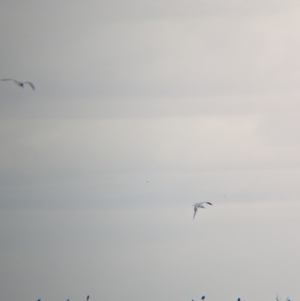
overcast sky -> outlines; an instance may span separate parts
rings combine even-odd
[[[65,1],[12,0],[0,2],[0,77],[34,82],[36,91],[27,86],[23,89],[10,82],[0,82],[0,299],[7,301],[66,301],[83,301],[89,293],[90,300],[129,301],[199,301],[203,294],[208,301],[235,300],[239,297],[247,301],[275,300],[276,292],[284,299],[299,300],[300,228],[300,6],[297,1],[174,0],[146,1],[137,0]],[[200,209],[193,221],[193,202],[209,201],[214,205],[204,210]]]

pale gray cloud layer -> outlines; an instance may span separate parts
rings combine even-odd
[[[1,77],[34,82],[36,91],[6,82],[0,82],[0,185],[1,191],[0,210],[0,300],[81,300],[89,293],[92,300],[199,300],[204,293],[208,300],[262,300],[275,298],[277,292],[294,300],[300,297],[298,288],[299,252],[299,210],[300,140],[299,97],[300,5],[295,1],[159,1],[62,1],[12,1],[0,3]],[[193,202],[210,201],[214,206],[200,211],[193,222]]]

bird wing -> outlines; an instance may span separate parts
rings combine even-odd
[[[194,214],[193,219],[194,219],[197,212],[197,207],[194,207]]]
[[[13,81],[16,85],[20,86],[22,83],[16,80],[12,79],[1,79],[1,81]]]
[[[197,203],[194,205],[200,206],[204,204],[206,204],[213,205],[209,202],[199,202],[201,203]]]
[[[28,84],[33,88],[31,89],[35,90],[35,88],[33,84],[34,83],[29,82],[25,82],[22,84]]]

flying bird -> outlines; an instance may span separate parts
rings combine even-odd
[[[35,90],[35,88],[32,82],[20,82],[16,80],[12,79],[1,79],[0,81],[12,81],[17,85],[23,88],[24,88],[25,83],[26,84],[30,85],[33,90]]]
[[[197,212],[198,208],[199,208],[205,209],[206,208],[202,205],[205,204],[213,205],[209,202],[199,202],[201,203],[196,203],[192,206],[194,206],[194,213],[193,220]]]
[[[205,296],[202,296],[201,300],[204,300],[205,298]]]
[[[86,300],[88,301],[89,300],[89,296],[88,294]]]

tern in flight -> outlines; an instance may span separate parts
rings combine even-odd
[[[33,90],[35,90],[35,88],[32,82],[20,82],[16,80],[12,79],[1,79],[0,81],[12,81],[17,85],[23,88],[24,88],[25,83],[26,84],[30,85]]]
[[[198,208],[199,208],[205,209],[206,208],[202,205],[205,204],[213,205],[209,202],[199,202],[201,203],[196,203],[192,206],[194,206],[194,213],[193,220],[197,212]]]

